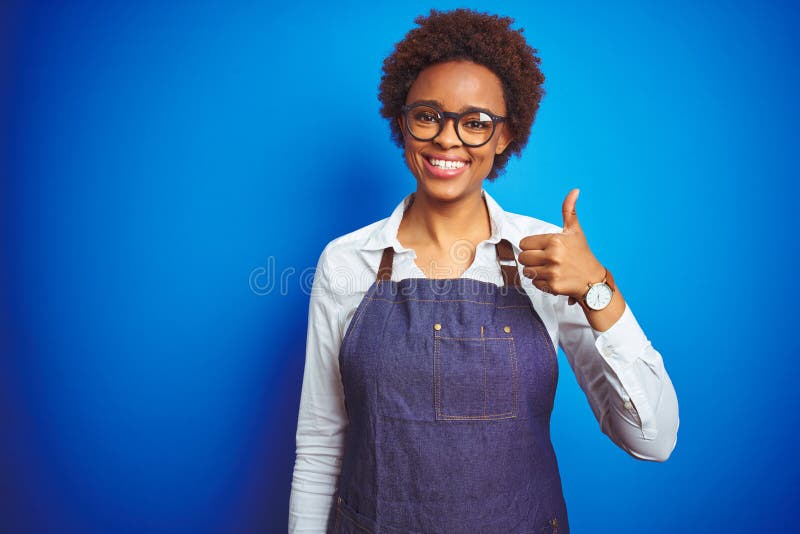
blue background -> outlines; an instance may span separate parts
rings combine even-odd
[[[0,298],[0,531],[9,532],[277,532],[285,530],[303,364],[308,290],[318,255],[330,239],[385,216],[415,185],[378,112],[377,90],[382,60],[421,13],[458,4],[408,1],[392,5],[229,2],[5,2],[0,10],[0,177]],[[564,358],[552,431],[575,533],[787,531],[796,522],[798,340],[796,330],[797,283],[798,10],[789,3],[763,2],[473,2],[470,7],[511,15],[541,54],[547,90],[526,151],[496,183],[486,186],[504,208],[560,224],[560,202],[572,186],[582,189],[577,211],[596,256],[609,265],[645,331],[662,354],[678,393],[681,417],[678,447],[665,465],[634,461],[603,436]]]

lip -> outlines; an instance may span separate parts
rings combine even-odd
[[[468,160],[461,158],[436,154],[423,154],[422,157],[425,167],[429,173],[438,178],[447,179],[451,179],[457,177],[470,167],[470,162]],[[463,167],[455,169],[445,169],[435,166],[430,163],[429,158],[437,159],[447,161],[452,161],[463,162],[466,164]]]

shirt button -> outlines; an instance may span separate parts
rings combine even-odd
[[[437,323],[435,324],[434,325],[434,330],[438,331],[441,330],[442,327],[441,324]]]
[[[503,329],[504,332],[506,333],[510,333],[511,331],[511,330],[510,326],[505,326]]]
[[[632,403],[629,401],[625,401],[624,404],[624,408],[627,410],[631,410],[633,407]]]

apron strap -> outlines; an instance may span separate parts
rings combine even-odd
[[[393,247],[388,247],[384,249],[376,279],[378,281],[387,281],[391,280],[394,251]]]
[[[497,259],[501,269],[504,285],[511,286],[520,287],[520,281],[517,261],[514,255],[513,248],[509,241],[504,239],[496,244],[496,249]],[[377,281],[391,281],[394,251],[393,247],[388,247],[384,249],[376,278]]]
[[[501,269],[504,285],[509,286],[520,287],[520,282],[518,266],[511,243],[507,240],[503,239],[496,244],[496,248],[497,260]]]

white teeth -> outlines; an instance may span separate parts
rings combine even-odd
[[[464,167],[466,163],[462,161],[441,160],[430,158],[427,160],[433,165],[440,168],[445,169],[456,169]]]

